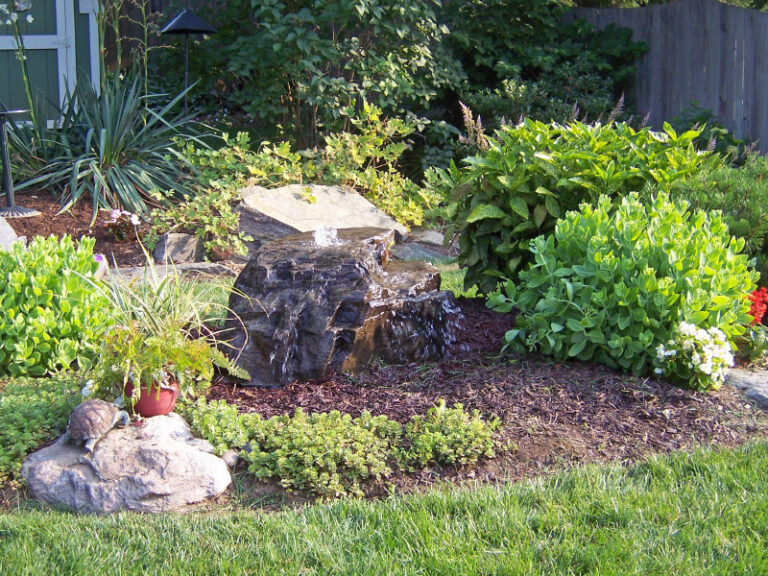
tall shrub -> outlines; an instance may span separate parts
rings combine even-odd
[[[636,130],[624,123],[587,125],[576,122],[566,125],[527,120],[516,126],[505,126],[489,139],[489,148],[484,154],[468,158],[460,171],[446,172],[442,174],[454,187],[453,200],[448,209],[455,231],[461,233],[459,262],[467,268],[466,286],[476,285],[486,293],[492,291],[502,278],[515,276],[522,265],[532,260],[528,245],[535,236],[552,232],[557,219],[584,202],[594,203],[600,195],[621,197],[632,191],[640,191],[649,186],[666,191],[673,182],[688,179],[704,167],[722,164],[722,160],[708,152],[699,151],[692,145],[699,132],[691,131],[678,135],[667,125],[662,133],[646,129]]]

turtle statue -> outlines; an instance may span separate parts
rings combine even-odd
[[[83,402],[75,407],[69,419],[67,427],[67,440],[75,442],[83,442],[85,449],[89,452],[93,452],[95,444],[115,426],[119,423],[124,426],[129,423],[130,417],[127,412],[119,410],[114,404],[99,399],[93,399]]]

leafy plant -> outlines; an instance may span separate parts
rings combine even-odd
[[[187,421],[194,433],[212,443],[215,454],[221,455],[230,450],[244,448],[255,439],[263,424],[261,416],[254,413],[239,413],[237,407],[222,400],[213,400],[209,401],[202,397],[192,402],[180,402],[177,409]]]
[[[80,81],[64,110],[70,116],[64,118],[64,125],[71,127],[69,135],[59,134],[60,146],[55,147],[55,153],[28,181],[20,183],[19,188],[45,185],[57,192],[61,190],[63,209],[67,209],[86,195],[92,200],[95,220],[98,208],[124,209],[145,218],[149,216],[150,206],[158,203],[151,193],[160,190],[174,190],[177,197],[193,195],[191,171],[185,157],[174,144],[174,138],[181,137],[204,145],[190,129],[190,118],[174,111],[183,96],[179,95],[154,110],[151,106],[162,100],[159,95],[143,96],[140,77],[134,74],[124,79],[115,74],[97,91],[89,81]],[[21,159],[30,161],[26,151]]]
[[[576,122],[566,126],[526,120],[517,126],[505,126],[489,139],[490,147],[485,154],[468,158],[461,170],[443,171],[437,180],[451,180],[454,187],[453,200],[447,209],[454,231],[461,234],[459,263],[467,267],[466,286],[476,285],[485,293],[492,291],[503,277],[515,277],[522,265],[530,261],[529,244],[538,235],[551,233],[557,219],[567,211],[576,209],[581,202],[596,202],[599,196],[618,197],[647,188],[668,190],[674,182],[690,178],[705,167],[723,164],[719,157],[695,149],[693,142],[699,132],[693,131],[678,135],[667,124],[662,134],[646,129],[636,130],[624,123],[591,126]]]
[[[277,478],[285,488],[309,491],[325,497],[336,497],[348,494],[362,496],[361,483],[368,479],[381,479],[392,473],[387,461],[393,445],[401,436],[401,426],[381,415],[375,417],[366,412],[354,419],[348,414],[343,415],[337,411],[307,415],[298,407],[293,416],[285,415],[272,418],[264,422],[262,428],[258,431],[250,452],[244,452],[243,457],[249,464],[249,470],[260,478]]]
[[[481,418],[479,411],[466,412],[461,404],[455,404],[453,408],[447,408],[445,401],[441,400],[438,405],[430,409],[424,417],[414,415],[405,427],[405,439],[407,447],[403,454],[404,463],[415,463],[423,467],[433,463],[461,465],[475,464],[480,457],[492,458],[495,456],[494,448],[495,444],[494,433],[500,426],[500,421],[496,418],[486,421]]]
[[[216,253],[223,254],[232,252],[243,255],[248,252],[244,243],[253,239],[239,229],[239,213],[233,209],[233,203],[239,199],[238,189],[233,186],[225,186],[214,180],[209,187],[199,190],[194,198],[185,195],[182,201],[160,209],[152,210],[152,226],[143,239],[150,249],[154,249],[161,235],[170,232],[185,232],[193,235],[202,241],[208,256],[212,256]],[[167,192],[155,194],[159,200],[166,200],[174,193]]]
[[[768,180],[765,175],[768,171],[768,159],[755,155],[749,155],[743,165],[738,168],[720,165],[707,166],[692,178],[676,183],[672,190],[674,197],[687,200],[693,208],[700,210],[721,210],[731,233],[745,240],[745,250],[756,262],[755,266],[763,278],[768,278]]]
[[[636,374],[648,372],[659,344],[666,343],[678,323],[687,322],[702,328],[714,327],[722,330],[729,341],[742,334],[750,320],[747,292],[753,288],[758,274],[748,268],[747,256],[739,254],[745,242],[730,236],[722,218],[718,213],[688,212],[686,202],[674,203],[662,192],[646,206],[633,192],[614,207],[607,196],[601,196],[595,207],[583,203],[580,212],[572,211],[556,223],[554,234],[536,238],[529,247],[534,260],[520,275],[519,287],[507,280],[503,290],[489,296],[489,306],[501,311],[519,308],[518,328],[505,334],[506,345],[518,350],[536,350],[560,360],[571,358],[585,361],[592,360]]]
[[[64,431],[71,411],[81,401],[78,391],[80,384],[69,375],[61,375],[53,378],[39,379],[19,378],[0,386],[0,467],[0,485],[19,480],[23,459],[33,450],[46,441],[54,439]]]
[[[155,390],[177,386],[181,396],[195,396],[208,391],[213,374],[214,356],[215,349],[204,338],[188,339],[180,328],[162,334],[147,334],[135,323],[115,326],[106,334],[96,370],[94,393],[104,395],[111,400],[117,394],[132,402],[139,400],[142,389],[151,393]],[[130,385],[132,393],[129,398],[126,390]]]
[[[77,245],[68,235],[61,239],[37,237],[26,247],[20,242],[15,243],[7,250],[0,250],[0,308],[4,309],[0,317],[0,374],[17,376],[21,375],[40,376],[68,368],[87,367],[98,352],[100,341],[111,320],[107,310],[108,302],[96,287],[95,276],[99,266],[93,255],[94,238],[83,238]],[[91,283],[83,283],[82,278],[88,279]]]
[[[698,148],[711,150],[726,157],[732,164],[742,165],[749,156],[749,147],[746,141],[737,138],[718,122],[713,112],[702,107],[696,102],[692,102],[677,115],[669,121],[675,130],[681,132],[693,129],[700,131],[700,136],[694,141]]]

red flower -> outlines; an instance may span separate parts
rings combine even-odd
[[[751,305],[749,313],[754,319],[752,323],[755,324],[760,324],[768,306],[768,294],[765,287],[755,290],[748,296],[751,301]]]

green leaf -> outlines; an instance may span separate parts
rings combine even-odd
[[[488,204],[480,204],[474,209],[466,219],[466,223],[472,223],[486,219],[498,219],[503,218],[507,215],[501,209],[496,206]]]
[[[529,209],[527,204],[524,199],[518,196],[513,196],[509,198],[509,205],[511,210],[522,218],[526,220],[529,218]]]

